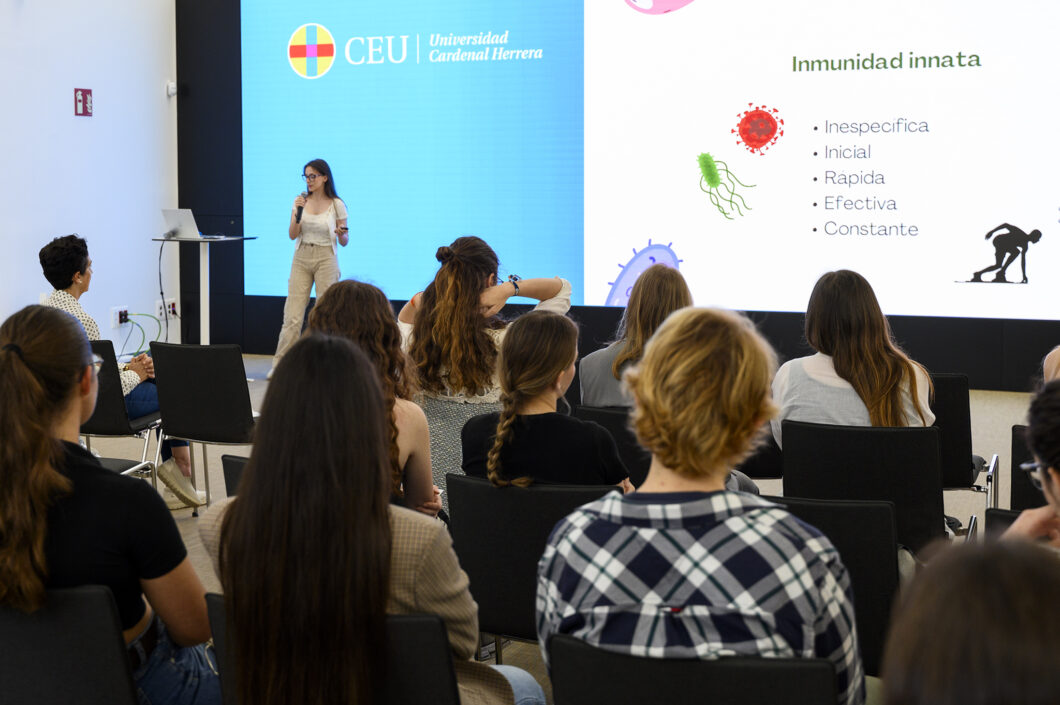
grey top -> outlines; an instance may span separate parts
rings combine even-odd
[[[612,372],[612,365],[620,350],[622,343],[617,341],[602,349],[585,356],[580,362],[579,375],[581,390],[581,404],[585,406],[604,407],[614,406],[629,407],[633,405],[632,397],[625,389],[622,381],[615,378]]]
[[[771,422],[773,437],[782,447],[781,424],[784,419],[815,423],[857,426],[871,426],[869,411],[852,386],[835,372],[831,357],[818,353],[812,356],[794,359],[784,364],[777,372],[772,386],[773,400],[781,411]],[[915,366],[917,397],[914,402],[907,382],[903,391],[903,407],[907,426],[931,425],[935,418],[929,407],[930,379],[920,366]],[[923,410],[925,418],[922,422],[917,407]]]

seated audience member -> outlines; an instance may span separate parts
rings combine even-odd
[[[296,342],[278,363],[266,394],[254,444],[237,497],[217,502],[200,520],[200,535],[221,579],[237,662],[234,678],[240,702],[268,705],[378,702],[382,676],[401,678],[400,664],[384,664],[385,614],[426,613],[441,615],[446,625],[463,703],[513,703],[545,703],[541,688],[528,673],[508,666],[491,667],[470,660],[478,646],[477,610],[444,524],[422,514],[388,503],[393,488],[386,407],[376,366],[348,339],[313,333]]]
[[[1014,470],[1028,472],[1033,484],[1041,490],[1047,505],[1023,511],[1013,524],[1005,531],[1004,538],[1021,538],[1045,540],[1055,547],[1060,549],[1060,464],[1060,380],[1055,380],[1045,385],[1033,398],[1028,413],[1028,426],[1025,438],[1028,446],[1035,457],[1034,461]]]
[[[579,374],[582,405],[595,407],[632,406],[632,400],[622,384],[622,372],[641,358],[645,344],[658,327],[673,311],[692,305],[692,296],[684,279],[679,271],[663,264],[656,264],[643,271],[634,284],[616,334],[616,340],[606,347],[584,357],[579,364]]]
[[[905,591],[893,617],[885,653],[882,680],[886,705],[1053,705],[1060,702],[1060,671],[1057,667],[1057,656],[1060,652],[1060,610],[1054,609],[1055,596],[1060,593],[1060,561],[1046,550],[1025,542],[1003,542],[984,545],[963,545],[946,550],[932,559]]]
[[[1045,382],[1049,382],[1060,378],[1060,346],[1056,346],[1048,353],[1043,360],[1043,377]]]
[[[92,278],[92,263],[85,240],[75,235],[67,235],[55,239],[39,251],[39,258],[45,277],[55,289],[44,304],[69,313],[81,324],[89,340],[101,340],[98,324],[82,307],[79,300],[89,289]],[[141,354],[128,362],[119,373],[129,418],[138,418],[159,411],[157,389],[154,383],[154,365],[149,355]],[[159,478],[179,497],[182,506],[198,506],[204,503],[204,493],[201,498],[190,483],[191,467],[190,452],[187,441],[167,440],[162,445],[161,456],[165,462],[171,458],[175,461],[158,467]]]
[[[817,657],[835,664],[839,704],[858,704],[864,701],[864,682],[847,571],[829,540],[782,508],[753,495],[725,490],[727,470],[749,453],[764,424],[775,412],[768,390],[775,368],[775,353],[745,317],[721,310],[688,308],[672,313],[650,340],[641,361],[624,374],[634,398],[632,422],[640,442],[653,453],[647,481],[633,494],[612,494],[583,506],[556,525],[539,564],[537,598],[538,637],[544,651],[551,634],[566,633],[608,651],[664,658],[714,658],[722,656]]]
[[[418,374],[418,383],[422,393],[418,401],[424,409],[430,427],[432,471],[435,483],[444,489],[445,474],[461,467],[460,432],[467,420],[474,416],[499,409],[500,389],[495,370],[498,351],[507,329],[507,323],[497,315],[512,296],[539,300],[535,309],[565,314],[570,308],[571,284],[560,278],[518,279],[501,283],[498,279],[499,260],[492,248],[479,237],[458,237],[451,245],[438,248],[436,258],[441,264],[432,282],[401,309],[398,319],[405,347]]]
[[[84,331],[74,318],[51,307],[29,305],[0,325],[0,499],[0,603],[30,613],[44,605],[47,589],[94,585],[107,585],[115,598],[134,679],[142,703],[219,704],[222,698],[215,669],[201,644],[211,637],[203,590],[171,514],[150,484],[105,470],[96,458],[78,445],[80,425],[92,415],[98,390],[97,370],[101,360],[93,355]]]
[[[538,310],[524,315],[510,325],[501,347],[498,369],[501,387],[502,411],[471,418],[462,430],[463,470],[467,475],[489,479],[496,486],[516,485],[525,487],[532,482],[575,484],[616,484],[631,492],[627,470],[620,459],[615,442],[608,431],[598,424],[557,413],[557,402],[566,392],[574,376],[577,353],[578,329],[571,320],[558,314]]]
[[[774,439],[782,446],[781,425],[783,420],[854,426],[930,426],[936,418],[928,406],[932,387],[929,375],[922,366],[908,358],[895,342],[872,288],[865,278],[853,271],[841,270],[822,275],[813,289],[806,312],[805,339],[818,352],[814,355],[788,361],[779,369],[773,382],[773,397],[780,410],[771,423]]]
[[[309,315],[308,330],[345,337],[357,344],[373,363],[379,373],[387,409],[392,497],[404,506],[435,516],[442,507],[431,478],[430,443],[427,421],[422,409],[411,400],[415,389],[415,375],[401,346],[401,336],[389,301],[381,290],[369,284],[351,280],[344,280],[332,285],[318,300]]]

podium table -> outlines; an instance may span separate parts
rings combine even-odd
[[[192,243],[199,244],[200,261],[199,266],[200,306],[200,344],[207,346],[210,342],[210,319],[209,306],[210,302],[209,289],[209,248],[211,244],[226,242],[251,240],[258,239],[254,237],[234,236],[199,237],[179,237],[153,238],[153,241],[163,242]]]

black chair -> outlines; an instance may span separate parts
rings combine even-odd
[[[101,463],[110,470],[123,474],[151,475],[153,481],[158,484],[153,472],[155,465],[146,459],[151,433],[161,425],[160,413],[156,412],[139,418],[130,419],[125,404],[118,367],[112,342],[108,340],[90,341],[92,352],[104,359],[98,374],[98,391],[95,409],[91,417],[81,425],[80,432],[85,438],[87,448],[91,450],[91,437],[134,437],[143,439],[143,447],[140,461],[114,458],[100,458]]]
[[[163,428],[163,439],[174,438],[201,444],[206,503],[211,501],[206,444],[246,445],[251,443],[254,420],[241,350],[238,345],[187,345],[152,342],[150,346],[154,360]],[[194,483],[194,456],[192,452],[192,479]]]
[[[236,496],[239,483],[249,457],[225,454],[221,457],[226,489],[226,496],[231,497]]]
[[[796,517],[820,530],[835,546],[849,575],[854,595],[854,608],[862,659],[866,675],[880,676],[884,645],[889,625],[891,610],[899,584],[896,535],[893,503],[884,501],[853,501],[805,499],[790,497],[766,497],[765,499],[781,504]]]
[[[985,539],[988,541],[995,541],[1005,532],[1018,517],[1022,512],[1020,511],[992,508],[987,510],[985,517]]]
[[[863,427],[805,423],[787,420],[782,425],[784,467],[783,496],[819,499],[873,500],[891,501],[894,505],[898,542],[916,553],[932,541],[945,536],[939,446],[939,430],[934,427]]]
[[[1027,445],[1025,437],[1028,426],[1020,425],[1013,425],[1011,433],[1011,462],[1010,509],[1017,511],[1045,506],[1046,501],[1042,492],[1033,485],[1027,474],[1019,469],[1020,464],[1034,460],[1033,455]]]
[[[9,607],[0,607],[0,702],[10,705],[135,705],[137,701],[117,608],[110,590],[103,586],[84,586],[48,591],[44,607],[30,615]]]
[[[781,479],[783,475],[783,460],[782,451],[767,426],[767,435],[751,456],[735,467],[752,479]]]
[[[940,449],[942,465],[942,480],[944,491],[970,491],[982,493],[985,499],[985,508],[996,507],[998,503],[998,493],[997,480],[983,458],[973,454],[970,412],[970,395],[968,378],[965,374],[943,373],[931,373],[931,379],[935,390],[930,407],[935,416],[935,425],[940,431]],[[986,469],[985,485],[976,484],[980,475]]]
[[[599,407],[579,406],[574,411],[574,417],[584,420],[596,422],[608,430],[615,441],[618,448],[620,458],[628,471],[630,482],[638,488],[646,479],[651,462],[651,453],[641,446],[629,425],[629,409],[625,407]]]
[[[415,705],[428,702],[443,705],[460,705],[459,697],[449,641],[443,620],[438,615],[388,615],[386,627],[388,675],[385,679],[385,688],[381,702],[385,705]],[[235,683],[230,675],[234,672],[235,657],[228,641],[228,626],[223,595],[209,593],[206,597],[213,638],[218,659],[223,701],[224,705],[238,705]]]
[[[488,480],[450,473],[446,475],[450,506],[450,531],[461,566],[468,574],[471,592],[479,606],[479,627],[482,632],[533,641],[537,639],[535,610],[537,565],[555,525],[578,507],[617,489],[612,486],[534,485],[527,488],[510,487],[496,488]],[[501,644],[497,639],[497,663],[502,663]]]
[[[566,635],[553,635],[548,642],[551,677],[555,705],[612,705],[616,703],[665,703],[669,705],[760,705],[767,702],[788,705],[833,705],[837,702],[836,675],[833,665],[825,659],[724,658],[714,660],[646,658],[610,652]]]

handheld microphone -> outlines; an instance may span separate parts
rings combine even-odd
[[[296,223],[300,223],[303,211],[304,206],[298,206],[296,212]],[[308,197],[308,192],[302,192],[301,196],[303,199]]]

